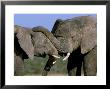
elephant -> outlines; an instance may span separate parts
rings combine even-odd
[[[58,40],[54,37],[52,33],[50,32],[45,28],[41,26],[35,27],[31,29],[28,28],[15,25],[14,28],[14,71],[15,75],[17,75],[22,74],[23,76],[24,68],[24,59],[28,59],[28,58],[32,60],[35,57],[33,56],[38,56],[45,57],[45,55],[49,55],[49,60],[48,60],[46,65],[44,69],[45,70],[47,70],[42,73],[42,75],[47,75],[47,74],[50,70],[51,67],[55,64],[56,60],[60,58],[58,55],[58,51],[57,51],[59,47],[59,42],[57,42]]]
[[[57,20],[56,21],[51,32],[60,42],[60,49],[59,54],[69,54],[66,59],[63,60],[69,59],[68,60],[67,68],[68,72],[68,75],[71,76],[81,76],[81,68],[83,65],[84,76],[96,76],[97,72],[97,17],[95,16],[91,16],[87,15],[89,16],[83,16],[75,17],[71,19],[63,20],[59,19]]]

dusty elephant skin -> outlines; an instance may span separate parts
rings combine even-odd
[[[84,75],[88,76],[92,76],[96,75],[97,71],[96,72],[97,68],[97,64],[96,62],[97,58],[96,56],[92,57],[92,55],[97,55],[97,50],[97,49],[95,49],[96,51],[94,52],[92,52],[96,46],[97,46],[97,18],[94,16],[79,16],[81,17],[76,17],[71,19],[65,20],[60,20],[58,19],[55,24],[52,30],[52,32],[56,38],[60,41],[60,49],[62,49],[58,52],[63,53],[71,53],[69,58],[68,59],[68,65],[67,67],[68,71],[68,75],[75,76],[73,75],[81,75],[80,70],[82,70],[78,67],[81,67],[83,61],[84,65]],[[81,59],[81,55],[82,57],[84,59]],[[95,64],[93,68],[93,66],[94,62]],[[80,49],[80,51],[77,50]],[[76,73],[78,72],[78,74]],[[79,70],[79,73],[78,71]]]

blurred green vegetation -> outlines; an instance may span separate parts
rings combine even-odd
[[[44,57],[46,58],[40,57],[35,57],[34,60],[26,59],[24,61],[25,68],[24,73],[25,71],[24,75],[27,76],[41,76],[42,74],[42,72],[45,66],[47,61],[48,61],[48,56]],[[66,76],[67,74],[67,60],[65,61],[61,60],[64,58],[60,57],[62,58],[58,59],[54,66],[52,67],[48,75],[49,76]]]

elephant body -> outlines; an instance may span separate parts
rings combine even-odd
[[[97,49],[95,47],[97,46],[97,21],[96,17],[92,16],[79,16],[81,17],[76,17],[72,19],[64,20],[57,20],[53,28],[52,32],[56,38],[60,41],[60,46],[61,44],[60,49],[62,49],[58,52],[63,53],[71,53],[70,57],[68,59],[68,65],[67,67],[69,76],[70,75],[77,75],[76,71],[81,70],[82,61],[84,65],[84,75],[90,76],[93,75],[93,76],[96,75],[97,69],[96,61],[97,59],[96,55]],[[95,53],[95,55],[94,57],[90,56],[93,55]],[[92,65],[95,63],[94,68]],[[91,52],[94,51],[95,48],[95,51],[96,52]],[[80,75],[82,74],[77,74]],[[81,51],[78,51],[79,50]]]

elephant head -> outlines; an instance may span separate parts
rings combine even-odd
[[[45,28],[41,26],[37,26],[37,27],[32,28],[32,39],[34,47],[34,55],[39,56],[40,54],[40,56],[44,54],[47,54],[57,58],[59,58],[58,55],[58,50],[60,45],[58,40],[54,37],[54,35]]]
[[[88,52],[92,49],[97,45],[97,29],[96,25],[97,23],[95,18],[97,17],[89,16],[79,16],[81,17],[76,17],[72,19],[64,20],[57,20],[52,30],[53,35],[60,41],[60,46],[61,44],[60,49],[61,49],[60,52],[65,53],[71,53],[79,47],[81,48],[81,53],[84,54]]]
[[[50,32],[45,28],[41,26],[35,27],[31,29],[30,29],[23,27],[19,26],[15,26],[14,31],[14,37],[15,43],[14,41],[15,50],[14,48],[15,56],[15,67],[17,64],[22,64],[24,63],[19,63],[18,60],[18,59],[21,60],[29,58],[29,59],[33,59],[34,56],[41,56],[43,57],[45,55],[49,55],[49,61],[48,61],[46,66],[45,69],[48,70],[50,69],[53,64],[55,64],[56,60],[57,59],[61,57],[58,57],[58,49],[60,45],[59,46],[59,41],[55,38],[51,32]]]
[[[76,74],[80,75],[82,73],[80,72],[76,72],[77,70],[81,71],[82,61],[84,61],[84,71],[86,71],[86,74],[84,75],[94,75],[92,76],[96,75],[97,65],[96,66],[97,60],[97,56],[96,58],[97,52],[96,54],[97,50],[96,48],[93,54],[93,51],[94,49],[97,45],[97,20],[95,16],[79,16],[81,17],[76,17],[71,19],[63,20],[57,20],[52,30],[53,35],[60,41],[60,49],[62,49],[58,52],[63,53],[67,53],[67,55],[64,59],[64,60],[69,59],[68,62],[67,68],[68,70],[68,74],[71,75],[78,75]],[[92,55],[96,56],[93,58],[92,59],[91,55]],[[91,57],[91,59],[89,58]],[[93,66],[94,64],[94,68]],[[92,73],[91,71],[92,69]],[[88,61],[89,60],[91,61]]]

